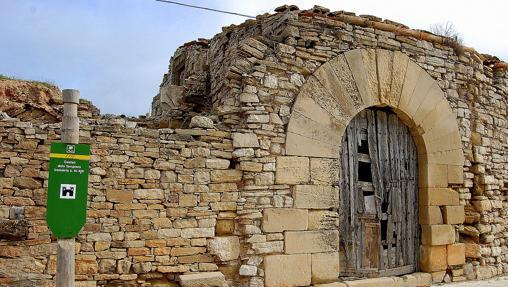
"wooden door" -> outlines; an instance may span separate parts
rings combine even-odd
[[[368,277],[399,275],[415,272],[418,268],[419,241],[417,171],[417,150],[408,129],[390,109],[366,109],[354,118],[348,126],[342,142],[340,207],[338,211],[340,219],[341,276]]]

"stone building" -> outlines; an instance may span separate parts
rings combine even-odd
[[[323,286],[426,286],[430,283],[483,279],[508,273],[507,211],[508,173],[508,65],[449,39],[369,15],[357,16],[345,11],[331,12],[323,6],[301,11],[295,6],[282,6],[273,14],[262,15],[237,26],[226,27],[211,40],[200,40],[182,45],[175,54],[152,105],[152,119],[131,121],[120,118],[82,118],[80,141],[92,144],[88,221],[77,240],[76,274],[81,286]],[[41,124],[11,120],[0,122],[1,147],[0,160],[0,225],[14,227],[17,233],[0,232],[0,282],[12,286],[50,286],[54,282],[56,245],[44,221],[49,142],[59,140],[59,124]]]

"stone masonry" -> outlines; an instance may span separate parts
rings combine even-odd
[[[472,49],[461,47],[449,39],[422,31],[412,30],[402,24],[368,15],[358,16],[345,11],[332,12],[319,6],[303,11],[294,6],[281,6],[272,14],[261,15],[238,26],[226,27],[212,39],[188,43],[177,50],[152,105],[152,118],[145,121],[158,123],[159,129],[145,128],[149,124],[117,118],[82,119],[80,141],[92,144],[92,152],[87,223],[77,239],[76,274],[79,286],[330,286],[427,286],[432,283],[481,279],[508,274],[508,152],[508,65]],[[419,272],[398,277],[383,277],[351,281],[341,276],[338,219],[341,139],[350,120],[361,110],[374,106],[390,106],[409,128],[418,149],[419,181],[419,221],[421,229]],[[45,208],[49,147],[50,143],[59,140],[59,125],[25,122],[14,119],[0,122],[0,226],[10,226],[11,233],[0,233],[0,283],[9,286],[54,286],[56,244],[45,223]]]

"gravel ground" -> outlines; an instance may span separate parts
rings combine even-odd
[[[496,278],[488,280],[480,281],[476,281],[462,282],[445,284],[435,285],[432,286],[452,287],[508,287],[508,277],[499,277],[501,278]]]

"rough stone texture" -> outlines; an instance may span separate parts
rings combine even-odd
[[[442,245],[451,244],[455,242],[455,231],[452,225],[422,225],[422,245]]]
[[[465,220],[465,217],[464,206],[459,205],[457,206],[444,206],[443,209],[443,213],[444,223],[447,224],[463,224]]]
[[[342,135],[351,118],[362,109],[378,104],[391,107],[409,127],[419,150],[419,169],[420,207],[424,208],[422,242],[430,248],[464,243],[467,268],[446,263],[449,271],[441,280],[450,281],[497,276],[508,273],[506,251],[508,247],[506,200],[508,173],[506,153],[508,73],[495,59],[470,49],[455,49],[440,37],[383,22],[370,16],[353,16],[348,13],[328,11],[324,8],[303,11],[288,7],[276,13],[263,15],[239,25],[227,27],[211,40],[200,40],[187,43],[178,49],[170,61],[170,67],[153,102],[152,117],[129,119],[114,116],[92,117],[85,104],[80,105],[81,125],[80,141],[92,145],[89,203],[86,226],[78,237],[79,281],[94,285],[174,285],[182,273],[221,271],[232,286],[310,285],[312,275],[312,254],[283,255],[287,246],[299,252],[296,239],[281,232],[263,231],[264,209],[310,209],[306,232],[332,233],[337,231],[338,177]],[[59,125],[31,123],[3,116],[0,126],[1,145],[0,158],[0,220],[12,222],[22,219],[28,223],[27,240],[0,239],[2,267],[33,266],[31,270],[13,273],[0,280],[8,285],[50,285],[55,273],[54,243],[44,220],[49,144],[59,140]],[[217,236],[239,236],[241,256],[224,263],[209,251],[207,242]],[[201,126],[187,129],[192,117],[205,115],[215,122],[214,129]],[[421,287],[442,277],[442,271],[412,276]],[[464,223],[455,216],[456,206],[464,206]],[[322,250],[311,244],[304,244],[312,251]],[[282,266],[272,256],[285,257]],[[31,108],[28,114],[36,117],[41,114]]]
[[[309,159],[304,157],[277,157],[276,170],[276,176],[275,181],[279,184],[294,184],[305,183],[309,181],[310,177],[309,163]]]
[[[446,270],[447,266],[447,249],[445,245],[437,246],[427,246],[423,245],[421,248],[421,255],[420,262],[422,271],[428,272],[432,272]]]
[[[313,284],[324,283],[328,283],[337,281],[338,276],[339,272],[339,252],[331,252],[329,253],[318,253],[312,254],[312,272],[311,272]]]
[[[311,283],[311,254],[296,254],[294,255],[272,255],[266,256],[264,261],[265,269],[265,286],[268,287],[293,286],[309,286]]]
[[[240,244],[238,236],[229,236],[227,237],[217,237],[213,238],[208,241],[208,249],[210,253],[217,256],[220,261],[228,261],[236,259],[239,257],[240,249]]]
[[[222,287],[227,286],[224,275],[220,272],[209,272],[205,273],[200,273],[184,275],[179,275],[179,280],[182,287]]]
[[[299,208],[318,209],[326,209],[334,207],[338,205],[339,198],[339,192],[337,188],[332,186],[308,185],[295,185],[293,193],[295,203],[295,207]]]
[[[285,254],[308,253],[314,253],[327,252],[338,251],[339,243],[339,234],[337,230],[325,230],[321,231],[285,231]]]
[[[463,265],[465,262],[465,244],[461,243],[455,243],[457,244],[452,244],[447,246],[447,259],[448,265]]]
[[[191,118],[190,126],[191,128],[195,127],[199,128],[203,128],[212,129],[214,128],[213,120],[209,118],[202,116],[195,116]]]
[[[306,230],[308,226],[308,211],[301,209],[293,209],[283,208],[275,209],[269,208],[271,209],[265,209],[263,213],[263,219],[262,228],[264,232],[281,232],[285,231]]]

